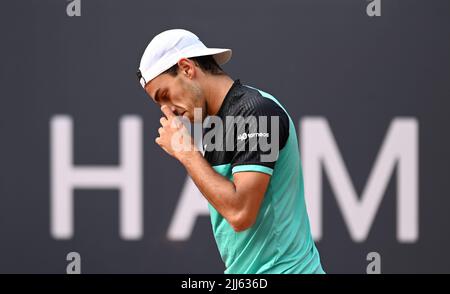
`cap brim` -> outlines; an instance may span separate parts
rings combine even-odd
[[[226,63],[230,60],[232,55],[232,51],[231,49],[211,48],[205,48],[200,50],[196,50],[195,54],[188,57],[196,57],[203,56],[212,55],[216,62],[220,65],[222,65]]]

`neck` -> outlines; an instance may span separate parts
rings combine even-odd
[[[208,75],[207,80],[205,84],[205,92],[206,108],[207,115],[213,115],[217,114],[224,100],[226,95],[232,86],[234,82],[228,75]]]

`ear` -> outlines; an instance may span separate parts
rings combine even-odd
[[[186,58],[182,58],[177,62],[180,72],[180,74],[184,76],[189,79],[195,78],[194,77],[196,73],[195,63],[191,60]]]

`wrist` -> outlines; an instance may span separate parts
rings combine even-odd
[[[190,150],[186,150],[178,153],[176,154],[176,158],[184,165],[187,163],[191,162],[197,158],[195,157],[201,156],[200,152],[199,151],[194,144],[191,149],[190,147]]]

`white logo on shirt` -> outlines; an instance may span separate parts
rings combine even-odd
[[[243,141],[247,139],[248,138],[252,138],[256,136],[257,137],[269,137],[269,134],[267,133],[250,133],[248,134],[244,132],[240,136],[239,134],[237,139],[240,141]]]

